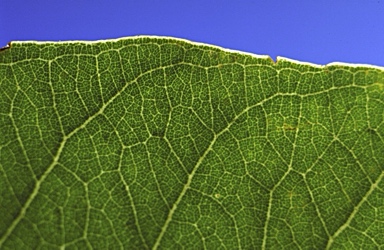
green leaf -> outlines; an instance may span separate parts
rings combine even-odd
[[[372,66],[337,64],[320,66],[279,58],[276,63],[266,56],[257,56],[171,38],[135,37],[95,42],[12,42],[10,48],[0,50],[0,249],[19,249],[91,248],[100,249],[262,249],[341,249],[367,249],[384,248],[384,94],[384,69]]]

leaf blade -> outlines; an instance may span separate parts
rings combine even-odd
[[[6,215],[0,230],[0,246],[25,246],[27,241],[31,248],[63,246],[93,248],[103,247],[164,248],[179,246],[194,248],[328,248],[345,245],[357,247],[382,245],[372,229],[368,235],[354,222],[360,208],[365,208],[371,195],[380,196],[382,183],[384,155],[383,124],[383,69],[364,66],[332,65],[321,67],[281,58],[275,63],[267,57],[259,57],[169,38],[138,37],[93,43],[13,43],[10,49],[0,52],[1,100],[1,127],[5,132],[1,137],[2,183],[8,183],[1,190],[2,197],[7,203],[1,212]],[[384,209],[376,197],[377,204],[366,212]],[[381,229],[380,215],[376,215],[372,223]],[[350,241],[348,234],[355,235],[357,241]]]

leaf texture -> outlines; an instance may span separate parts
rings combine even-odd
[[[320,66],[279,58],[275,64],[269,57],[252,55],[172,38],[158,37],[135,37],[93,42],[12,42],[10,48],[0,51],[0,248],[9,249],[182,249],[384,249],[384,115],[384,72],[382,68],[364,65],[333,64]]]

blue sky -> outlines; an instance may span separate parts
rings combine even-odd
[[[179,0],[171,1],[156,1],[138,0],[132,1],[68,0],[64,1],[52,0],[41,1],[0,0],[0,48],[13,40],[95,40],[136,35],[172,36],[258,54],[270,55],[274,60],[278,55],[298,60],[321,64],[337,61],[371,64],[384,66],[384,0],[344,0],[322,1],[294,0],[231,1],[227,0],[219,1],[200,0],[186,1]]]

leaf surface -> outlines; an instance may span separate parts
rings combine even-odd
[[[371,66],[336,64],[320,66],[279,58],[276,63],[266,56],[257,56],[171,38],[147,37],[135,37],[95,42],[14,42],[0,52],[0,249],[53,249],[57,248],[134,249],[321,249],[384,248],[384,206],[384,69]]]

